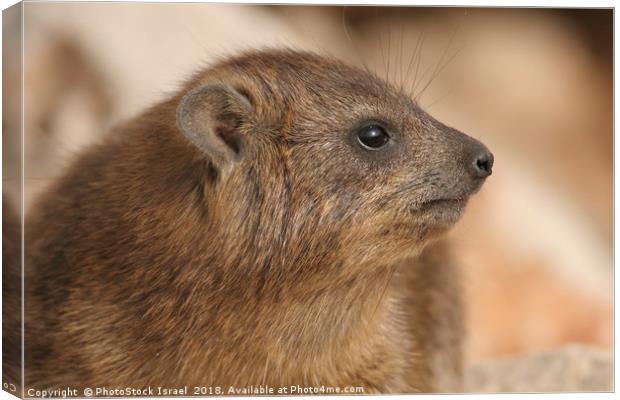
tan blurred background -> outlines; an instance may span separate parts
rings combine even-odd
[[[466,350],[470,365],[570,348],[582,360],[581,349],[596,353],[596,360],[610,358],[613,341],[612,184],[612,115],[613,13],[609,10],[489,9],[207,5],[203,4],[60,3],[26,3],[25,8],[25,98],[26,210],[80,148],[104,136],[107,129],[163,98],[193,71],[237,50],[269,46],[285,46],[331,54],[369,69],[418,95],[420,104],[437,118],[485,142],[496,155],[494,173],[451,235],[466,281],[469,333]],[[19,97],[4,95],[4,100],[14,111],[4,115],[4,160],[13,158],[19,142],[18,122]],[[4,191],[17,205],[19,172],[5,162]],[[19,59],[5,67],[4,92],[19,91]],[[19,46],[19,41],[6,41],[19,27],[4,15],[5,46]],[[610,385],[610,371],[605,370],[604,384]]]

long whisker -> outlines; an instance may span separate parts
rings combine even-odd
[[[367,65],[364,61],[362,57],[358,47],[353,40],[350,34],[346,20],[346,16],[345,14],[346,10],[346,6],[343,6],[342,11],[342,20],[343,28],[345,35],[351,44],[354,50],[359,61],[362,65],[367,73],[371,75],[376,75],[376,73],[371,72]]]
[[[417,54],[418,56],[418,51],[420,51],[420,57],[421,55],[421,51],[417,48],[421,48],[421,44],[423,43],[424,33],[424,27],[422,30],[416,41],[416,44],[409,61],[409,65],[408,65],[406,74],[408,80],[410,75],[414,60],[416,60]],[[415,74],[412,81],[408,84],[409,92],[410,96],[412,96],[413,84],[414,86],[417,76],[419,63],[420,62],[416,61],[416,65]]]
[[[423,50],[424,42],[426,38],[425,35],[425,31],[421,31],[421,37],[420,46],[419,46],[416,64],[414,75],[413,84],[410,90],[410,91],[412,95],[412,98],[418,85],[418,74],[420,70],[421,62],[423,54]]]
[[[403,13],[399,13],[400,36],[399,51],[398,63],[399,71],[399,87],[402,94],[403,91],[403,50],[404,32],[404,28],[402,14]]]
[[[434,105],[445,99],[447,97],[453,92],[453,88],[450,88],[443,94],[433,101],[428,105],[423,108],[426,110],[427,110],[431,108]]]
[[[453,30],[449,38],[447,45],[442,53],[433,73],[428,81],[417,94],[413,95],[418,100],[421,96],[434,80],[443,70],[456,56],[463,48],[458,49],[448,60],[444,62],[444,60],[450,49],[458,31],[459,31],[462,25],[464,16],[467,16],[467,10],[465,10],[463,16]]]
[[[382,30],[379,30],[378,40],[379,40],[381,54],[382,60],[382,65],[384,68],[384,70],[388,70],[388,69],[385,56],[383,42],[383,34]],[[378,21],[378,8],[375,8],[375,17]]]
[[[443,64],[440,68],[438,68],[436,73],[435,74],[420,91],[420,92],[415,95],[414,98],[419,99],[425,91],[430,85],[437,76],[456,58],[464,48],[464,46],[462,46],[462,47],[456,50]]]
[[[386,80],[389,84],[390,80],[390,71],[391,51],[391,24],[388,23],[388,38],[387,57],[387,78]]]

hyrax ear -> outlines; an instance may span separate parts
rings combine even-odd
[[[248,117],[252,107],[247,98],[228,85],[220,84],[211,84],[194,89],[183,97],[177,108],[177,123],[182,133],[199,149],[208,155],[217,168],[222,169],[232,164],[241,158],[240,153],[243,139],[238,131],[240,124]]]

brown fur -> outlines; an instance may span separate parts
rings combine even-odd
[[[431,256],[412,261],[432,239],[437,238],[458,219],[468,196],[478,189],[483,180],[467,176],[468,157],[483,145],[427,116],[410,98],[381,80],[335,60],[313,54],[288,51],[264,51],[234,57],[196,75],[178,93],[116,129],[106,141],[82,155],[64,177],[44,197],[28,222],[26,232],[26,387],[121,387],[199,385],[299,385],[364,386],[365,393],[452,390],[459,387],[436,383],[458,381],[462,332],[458,282],[449,263]],[[227,89],[208,92],[217,98],[188,123],[194,134],[205,125],[221,135],[200,149],[200,137],[191,137],[177,118],[178,109],[200,107],[199,103],[179,106],[184,95],[207,84]],[[368,152],[351,140],[351,133],[366,119],[380,120],[394,133],[394,146],[383,152]],[[227,157],[217,155],[218,148],[227,150]]]
[[[21,309],[22,288],[21,275],[21,226],[17,215],[7,198],[3,196],[2,201],[2,292],[3,299],[2,308],[2,329],[3,377],[4,389],[15,395],[21,393],[21,330],[22,326]]]

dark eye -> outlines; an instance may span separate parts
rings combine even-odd
[[[386,145],[390,139],[389,135],[387,133],[384,128],[378,125],[369,125],[364,127],[358,131],[357,136],[359,141],[364,148],[372,150],[376,150]]]

